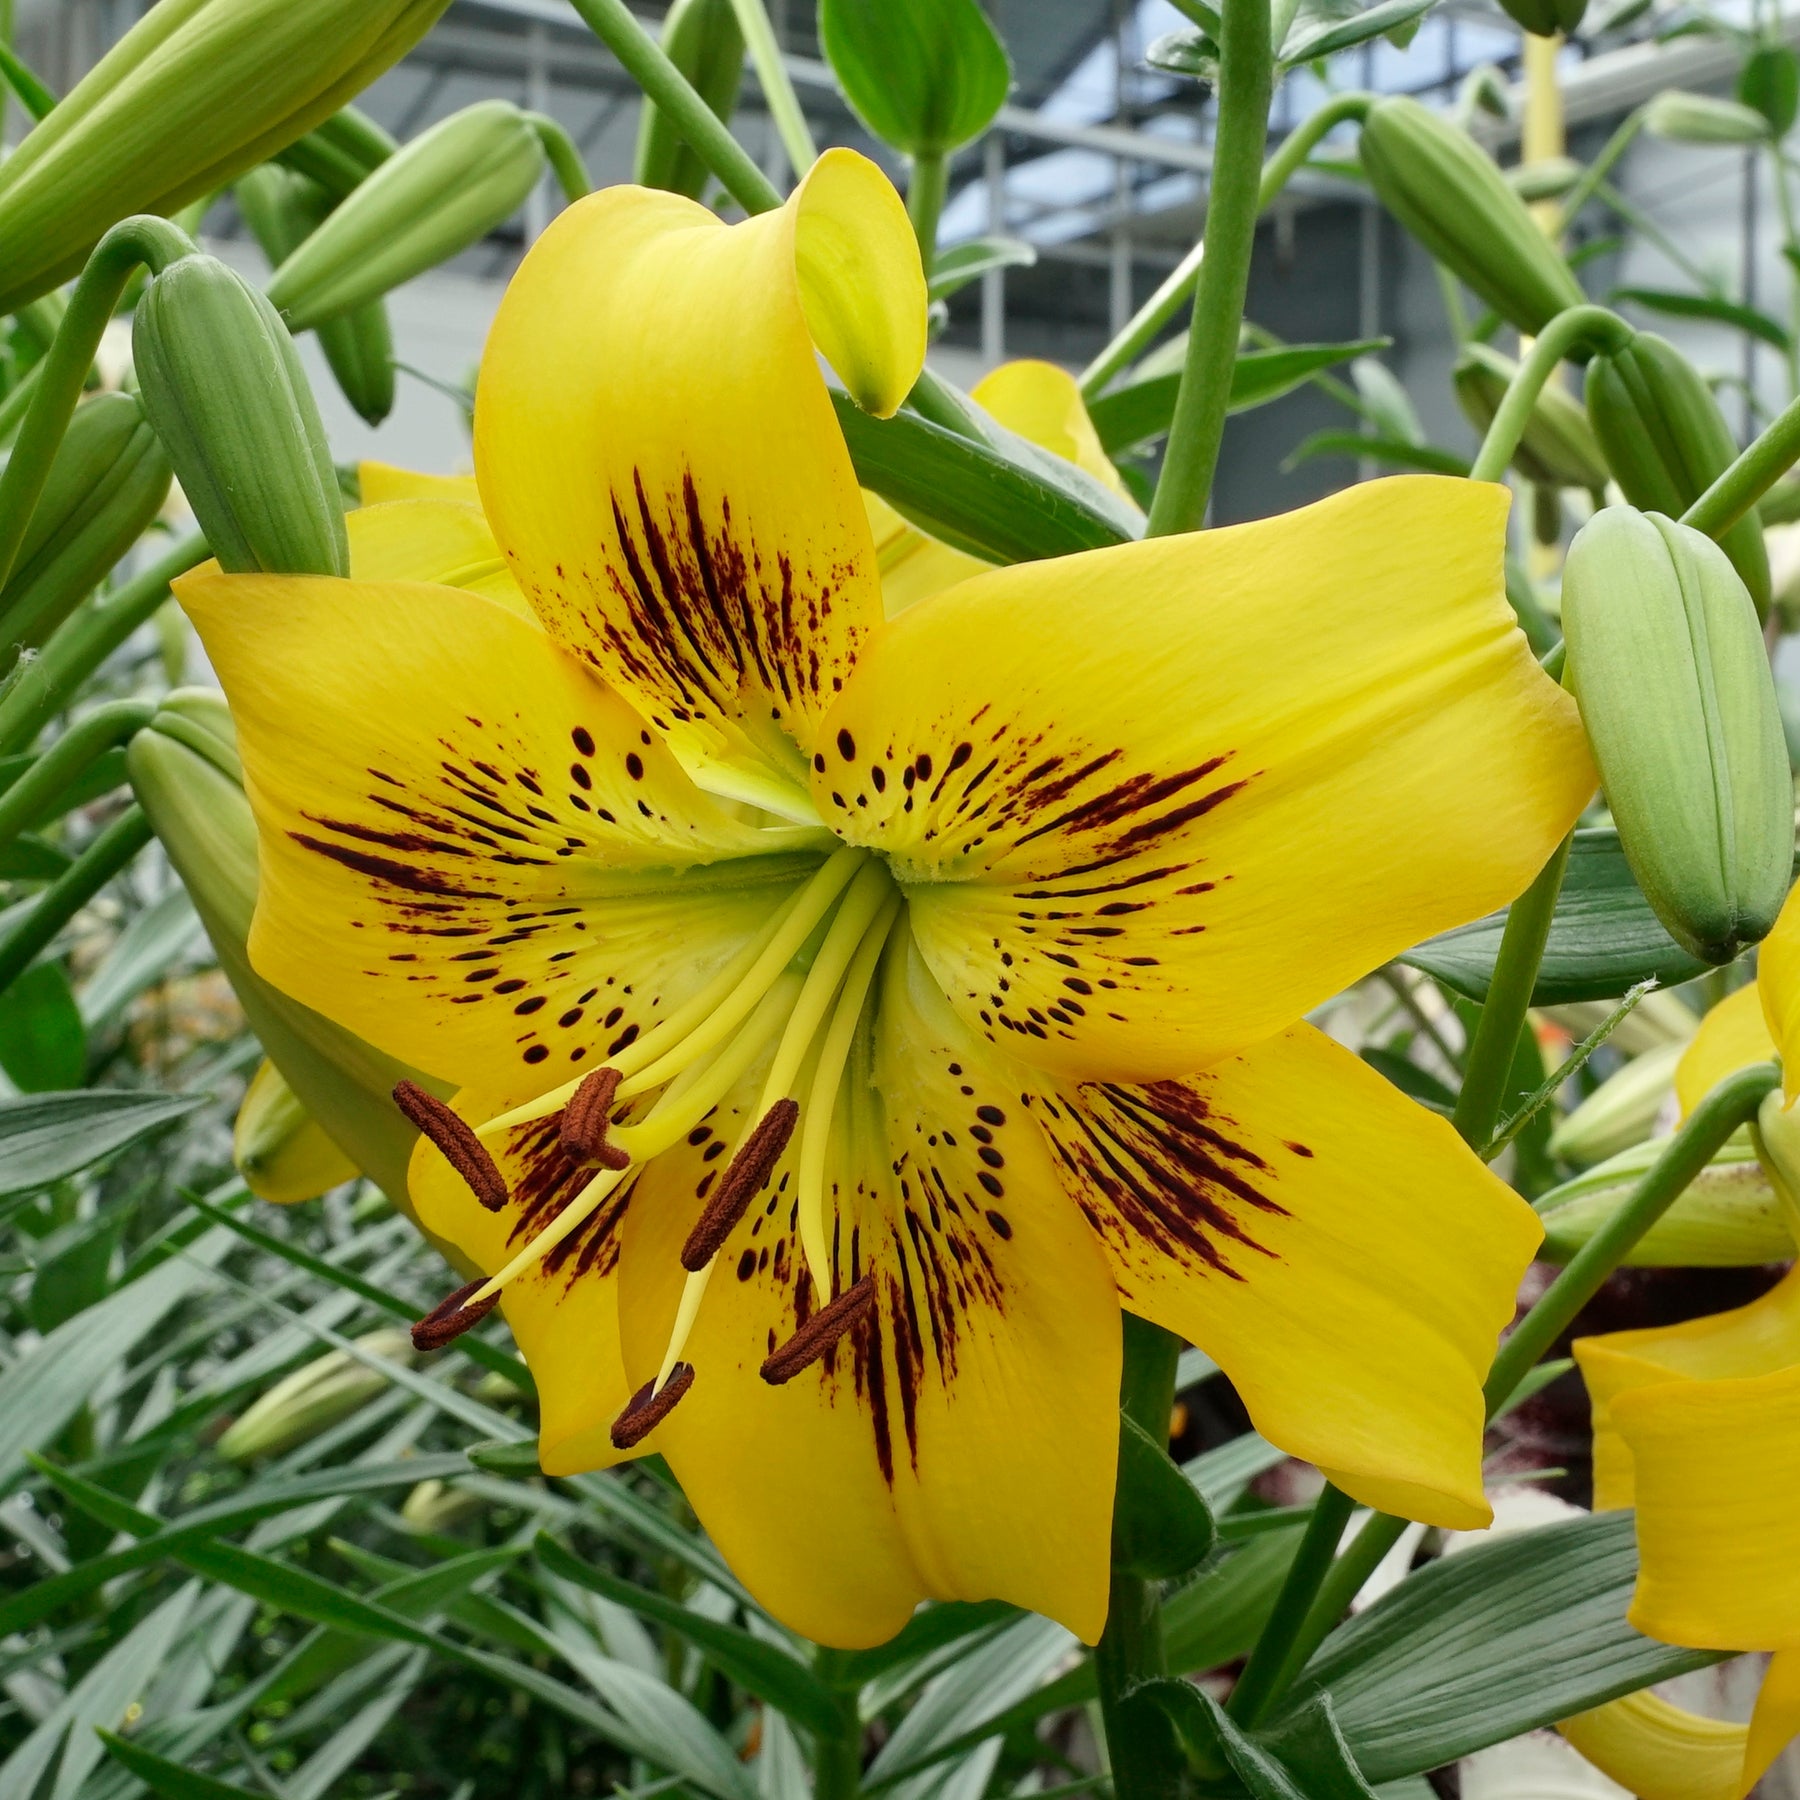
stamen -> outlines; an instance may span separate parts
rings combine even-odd
[[[609,1066],[593,1070],[583,1081],[565,1107],[560,1128],[560,1146],[565,1156],[576,1163],[597,1162],[608,1169],[623,1169],[630,1164],[629,1152],[606,1141],[616,1091],[622,1078],[619,1069]]]
[[[401,1080],[391,1091],[395,1104],[405,1117],[438,1149],[484,1208],[494,1213],[505,1207],[509,1198],[507,1184],[489,1152],[475,1132],[450,1106],[409,1080]]]
[[[477,1279],[454,1291],[411,1327],[411,1338],[416,1351],[428,1352],[440,1349],[477,1324],[491,1312],[499,1297],[497,1292],[482,1298],[474,1298],[484,1283]]]
[[[505,1286],[536,1265],[560,1243],[590,1218],[602,1202],[626,1180],[635,1182],[641,1167],[625,1171],[606,1169],[598,1174],[557,1214],[555,1218],[497,1273],[478,1286],[477,1301],[495,1300]]]
[[[693,1384],[696,1373],[692,1364],[681,1362],[676,1365],[662,1384],[647,1381],[635,1394],[613,1423],[609,1433],[614,1447],[622,1450],[634,1447],[665,1419]]]
[[[825,1168],[835,1105],[862,1010],[887,940],[900,913],[899,897],[895,895],[865,935],[846,974],[817,1061],[804,1113],[796,1183],[798,1232],[815,1287],[823,1294],[831,1291],[833,1274],[825,1224]]]
[[[707,1206],[685,1242],[680,1259],[684,1268],[693,1274],[705,1267],[723,1244],[767,1180],[785,1150],[799,1116],[798,1102],[784,1096],[764,1115],[733,1158]]]
[[[875,1305],[874,1274],[865,1274],[857,1283],[800,1326],[794,1335],[765,1359],[760,1371],[763,1380],[772,1385],[783,1385],[823,1356]]]

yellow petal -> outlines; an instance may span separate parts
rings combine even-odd
[[[1776,1050],[1763,1014],[1767,1002],[1761,983],[1754,983],[1733,992],[1707,1012],[1677,1065],[1675,1075],[1676,1092],[1682,1116],[1686,1117],[1720,1081],[1738,1070],[1773,1058]]]
[[[865,491],[863,497],[875,543],[884,611],[889,618],[963,580],[993,566],[941,542],[917,529],[877,495]]]
[[[731,227],[681,196],[630,187],[608,188],[567,209],[533,247],[502,301],[481,367],[475,454],[484,508],[546,628],[634,700],[691,764],[723,760],[797,781],[825,712],[881,610],[868,522],[815,355],[815,343],[870,410],[892,410],[910,386],[923,359],[925,300],[916,247],[899,199],[874,165],[844,149],[824,154],[782,208]]]
[[[609,1428],[632,1393],[625,1379],[618,1320],[618,1264],[626,1217],[637,1196],[629,1191],[610,1197],[530,1270],[512,1280],[502,1292],[501,1310],[537,1385],[539,1401],[540,1465],[551,1474],[604,1467],[623,1459],[610,1443]],[[430,1142],[421,1137],[409,1170],[409,1187],[425,1228],[458,1246],[473,1266],[488,1275],[498,1271],[557,1218],[595,1173],[568,1160],[557,1147],[559,1120],[555,1115],[489,1139],[487,1146],[508,1184],[511,1203],[497,1214],[483,1208]],[[465,1089],[451,1105],[475,1125],[497,1116],[530,1095]]]
[[[1673,1325],[1614,1333],[1577,1340],[1572,1350],[1588,1389],[1593,1411],[1595,1506],[1602,1510],[1632,1506],[1635,1494],[1632,1454],[1616,1423],[1613,1410],[1621,1399],[1639,1389],[1676,1382],[1709,1384],[1768,1375],[1800,1365],[1800,1274],[1790,1273],[1777,1287],[1746,1306]]]
[[[368,504],[345,515],[353,579],[369,582],[425,582],[461,588],[488,597],[536,625],[538,619],[522,596],[477,504],[471,501],[439,498],[407,498]]]
[[[970,394],[998,423],[1081,468],[1119,495],[1126,491],[1116,469],[1105,453],[1085,407],[1079,384],[1066,369],[1038,359],[1020,359],[1000,365],[979,381]]]
[[[1699,1717],[1646,1690],[1560,1723],[1557,1728],[1591,1762],[1642,1800],[1743,1800],[1800,1728],[1800,1651],[1782,1651],[1771,1658],[1749,1726]]]
[[[816,859],[803,833],[759,831],[730,819],[694,788],[636,715],[535,628],[488,600],[449,587],[195,573],[180,590],[231,702],[259,836],[260,890],[249,950],[259,974],[401,1060],[457,1085],[561,1081],[647,1027],[710,976]]]
[[[402,499],[436,499],[478,504],[479,496],[474,476],[445,476],[414,471],[377,461],[365,460],[359,464],[358,474],[362,501],[365,506]]]
[[[1637,1628],[1658,1639],[1706,1649],[1800,1649],[1800,1445],[1800,1362],[1774,1372],[1741,1379],[1673,1380],[1632,1389],[1611,1399],[1611,1422],[1631,1455],[1641,1571],[1629,1619]]]
[[[838,1291],[871,1272],[877,1308],[831,1358],[776,1389],[759,1378],[761,1360],[818,1306],[795,1232],[788,1176],[796,1151],[722,1250],[686,1354],[696,1368],[695,1385],[653,1436],[708,1530],[751,1590],[783,1620],[824,1643],[878,1642],[905,1620],[915,1597],[1007,1600],[1058,1619],[1091,1643],[1104,1624],[1118,1415],[1119,1321],[1111,1278],[1079,1210],[1062,1195],[1045,1148],[1005,1075],[962,1028],[913,953],[892,951],[882,981],[876,1045],[855,1055],[836,1116],[832,1182]],[[642,1203],[627,1228],[622,1316],[631,1374],[652,1370],[661,1357],[677,1291],[676,1251],[698,1208],[691,1189],[685,1205]]]
[[[1283,1449],[1325,1467],[1343,1488],[1370,1506],[1462,1530],[1490,1522],[1481,1480],[1482,1384],[1541,1230],[1531,1210],[1472,1155],[1445,1122],[1404,1097],[1351,1053],[1304,1024],[1186,1080],[1135,1088],[1096,1084],[1035,1101],[1068,1183],[1108,1252],[1125,1306],[1196,1342],[1225,1368],[1260,1432]]]
[[[1800,899],[1800,884],[1792,890],[1768,936],[1764,939],[1758,954],[1758,984],[1767,1028],[1783,1063],[1785,1094],[1791,1104],[1800,1093]]]
[[[1429,476],[1369,482],[1283,518],[991,571],[902,614],[871,644],[829,720],[813,783],[817,806],[846,838],[885,850],[909,893],[918,944],[970,1025],[1040,1066],[1077,1079],[1149,1080],[1196,1068],[1270,1034],[1411,943],[1505,903],[1531,880],[1578,813],[1594,782],[1573,701],[1538,669],[1504,599],[1500,565],[1506,494],[1497,487]]]

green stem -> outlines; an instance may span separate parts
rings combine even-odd
[[[21,661],[0,693],[0,756],[28,748],[48,720],[69,703],[92,672],[169,599],[171,582],[211,554],[203,536],[188,536],[111,595],[93,597],[67,619],[47,641],[40,654]]]
[[[143,263],[158,272],[169,263],[194,253],[194,246],[184,233],[161,219],[138,215],[113,226],[100,240],[79,277],[49,351],[40,364],[35,389],[11,455],[0,478],[0,584],[10,575],[30,520],[116,302],[134,268]]]
[[[1338,1488],[1328,1484],[1315,1503],[1307,1529],[1290,1565],[1275,1604],[1231,1694],[1227,1711],[1246,1727],[1255,1726],[1275,1698],[1295,1644],[1305,1626],[1317,1594],[1334,1561],[1344,1531],[1354,1511],[1354,1502]]]
[[[524,115],[538,137],[550,166],[567,201],[571,204],[592,192],[592,183],[583,159],[574,141],[558,122],[544,114],[531,112]]]
[[[1561,241],[1582,210],[1593,197],[1641,129],[1644,121],[1645,109],[1641,108],[1628,115],[1585,171],[1566,197],[1554,229],[1548,234],[1553,243]]]
[[[788,161],[797,177],[805,174],[816,160],[818,153],[762,0],[732,0],[733,11]]]
[[[1791,402],[1682,515],[1681,522],[1716,540],[1751,509],[1760,497],[1800,458],[1800,398]]]
[[[912,159],[907,194],[907,209],[919,246],[924,269],[928,282],[934,270],[939,217],[946,197],[948,180],[948,162],[943,152],[923,152]]]
[[[1524,433],[1541,392],[1559,364],[1583,344],[1606,350],[1621,348],[1634,336],[1631,326],[1606,308],[1581,304],[1563,311],[1549,322],[1513,378],[1489,428],[1471,471],[1471,480],[1501,481]]]
[[[156,708],[148,702],[121,700],[103,704],[72,726],[0,796],[0,849],[8,845],[35,822],[57,798],[102,753],[127,740],[148,723]]]
[[[1780,1084],[1779,1070],[1765,1062],[1737,1071],[1718,1084],[1694,1110],[1638,1185],[1632,1197],[1581,1250],[1510,1335],[1494,1361],[1485,1389],[1490,1417],[1503,1408],[1516,1387],[1603,1284],[1606,1278],[1697,1176],[1738,1127],[1754,1119],[1764,1098]]]
[[[1162,1633],[1160,1585],[1114,1567],[1106,1625],[1093,1657],[1116,1800],[1141,1800],[1173,1791],[1173,1772],[1163,1766],[1163,1744],[1122,1724],[1119,1710],[1135,1685],[1167,1673]],[[1181,1341],[1172,1334],[1132,1314],[1124,1314],[1120,1410],[1159,1444],[1166,1443]]]
[[[1640,1182],[1632,1198],[1578,1254],[1513,1331],[1493,1363],[1485,1389],[1488,1419],[1497,1418],[1541,1355],[1570,1324],[1609,1276],[1739,1126],[1754,1118],[1764,1097],[1780,1084],[1779,1071],[1767,1063],[1738,1071],[1714,1088],[1690,1116]],[[1296,1677],[1406,1528],[1407,1520],[1379,1514],[1369,1520],[1321,1584],[1309,1618],[1292,1645],[1276,1691]]]
[[[1789,299],[1790,331],[1784,354],[1791,389],[1800,391],[1800,274],[1796,274],[1792,261],[1796,246],[1800,246],[1800,228],[1797,224],[1793,196],[1790,188],[1788,166],[1779,144],[1768,145],[1773,165],[1774,186],[1783,229],[1784,248],[1789,260]]]
[[[1261,172],[1273,86],[1270,10],[1266,0],[1223,0],[1214,161],[1192,322],[1162,469],[1145,532],[1152,537],[1200,528],[1204,520],[1223,432],[1240,335],[1260,201]]]
[[[1485,1002],[1466,1057],[1465,1074],[1453,1118],[1455,1128],[1472,1149],[1479,1151],[1493,1136],[1557,902],[1573,839],[1566,836],[1529,888],[1512,904]]]
[[[31,366],[0,402],[0,447],[9,444],[35,393],[39,372],[42,366],[41,362]]]
[[[135,857],[154,835],[142,810],[133,804],[102,831],[71,866],[43,891],[32,909],[0,943],[0,993],[9,988],[76,913]]]
[[[814,1671],[833,1690],[838,1712],[836,1729],[816,1740],[813,1793],[815,1800],[854,1800],[861,1791],[862,1757],[862,1730],[856,1687],[845,1677],[846,1653],[821,1647],[815,1654]]]
[[[689,81],[650,36],[622,0],[570,0],[576,12],[610,50],[649,99],[664,111],[695,153],[746,211],[753,214],[773,210],[781,205],[781,195]]]
[[[1204,257],[1204,237],[1165,279],[1120,332],[1083,371],[1079,381],[1084,397],[1093,398],[1113,377],[1138,358],[1153,339],[1173,319],[1195,286]],[[1258,211],[1266,210],[1324,137],[1342,121],[1365,117],[1372,96],[1349,92],[1327,102],[1289,133],[1265,165],[1259,183]]]

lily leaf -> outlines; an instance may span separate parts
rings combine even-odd
[[[929,284],[930,297],[934,300],[946,299],[991,270],[1033,266],[1039,257],[1036,247],[1025,240],[1006,236],[982,236],[964,241],[938,253]]]
[[[1471,465],[1466,458],[1440,448],[1383,435],[1366,437],[1347,430],[1323,430],[1309,435],[1282,463],[1284,473],[1320,456],[1337,455],[1365,458],[1393,467],[1466,477]]]
[[[1718,1653],[1677,1648],[1646,1638],[1625,1621],[1638,1566],[1632,1514],[1616,1511],[1511,1534],[1427,1566],[1333,1633],[1309,1665],[1271,1732],[1295,1728],[1297,1718],[1321,1691],[1329,1695],[1345,1741],[1367,1781],[1379,1783],[1442,1766],[1474,1751],[1724,1658]]]
[[[1216,81],[1220,54],[1216,36],[1203,29],[1184,27],[1161,34],[1150,42],[1144,53],[1144,63],[1158,71],[1209,83]]]
[[[1615,831],[1609,826],[1577,831],[1532,999],[1537,1006],[1582,1000],[1615,999],[1648,978],[1670,988],[1703,973],[1706,966],[1678,946],[1657,919],[1627,865]],[[1504,910],[1426,941],[1399,958],[1473,1001],[1485,1001],[1507,915]]]
[[[264,1800],[250,1790],[207,1776],[160,1756],[104,1728],[95,1728],[107,1751],[128,1771],[164,1800]]]
[[[0,995],[0,1065],[16,1088],[29,1093],[78,1088],[87,1068],[86,1031],[61,962],[41,959]]]
[[[73,1090],[0,1099],[0,1195],[31,1191],[51,1185],[156,1132],[204,1104],[202,1097],[119,1090]]]
[[[1232,412],[1245,411],[1282,397],[1322,370],[1389,346],[1390,339],[1379,338],[1332,344],[1306,344],[1240,352],[1234,365],[1229,407]],[[1109,454],[1126,450],[1167,434],[1181,379],[1180,373],[1153,376],[1106,394],[1090,404],[1089,411],[1102,444]]]
[[[1075,467],[1045,455],[1042,460],[1014,457],[907,412],[882,421],[862,412],[848,396],[835,391],[831,397],[860,482],[934,537],[990,562],[1015,563],[1105,547],[1130,540],[1140,529],[1130,509]]]
[[[1121,1415],[1118,1493],[1113,1524],[1113,1564],[1146,1579],[1176,1579],[1199,1567],[1211,1550],[1216,1535],[1211,1512],[1199,1490],[1151,1436],[1127,1416]]]
[[[1614,289],[1611,298],[1613,302],[1628,301],[1665,316],[1711,320],[1743,331],[1784,352],[1790,347],[1790,333],[1776,320],[1757,309],[1716,296],[1681,293],[1677,291],[1637,287]]]
[[[1342,19],[1298,20],[1280,49],[1279,64],[1285,68],[1322,58],[1385,34],[1403,45],[1438,0],[1383,0],[1375,6]]]

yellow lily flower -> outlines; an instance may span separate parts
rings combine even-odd
[[[892,413],[921,367],[927,297],[904,207],[873,164],[830,150],[780,210],[731,226],[678,195],[620,186],[571,206],[534,246],[497,315],[480,378],[475,461],[485,515],[538,625],[465,584],[194,574],[180,588],[233,705],[264,858],[252,955],[267,978],[460,1090],[453,1110],[401,1093],[428,1133],[411,1174],[422,1216],[487,1271],[421,1323],[419,1342],[441,1343],[500,1303],[541,1389],[541,1466],[565,1474],[660,1450],[730,1563],[770,1610],[820,1643],[867,1646],[893,1634],[923,1597],[1004,1596],[1095,1640],[1106,1615],[1122,1305],[1203,1344],[1230,1373],[1260,1429],[1371,1504],[1452,1526],[1482,1525],[1480,1385],[1540,1226],[1434,1116],[1303,1021],[1304,1012],[1415,941],[1515,896],[1570,825],[1594,783],[1572,702],[1536,666],[1503,598],[1504,489],[1425,476],[1370,483],[1283,519],[981,573],[885,622],[871,529],[817,358],[872,412]]]
[[[1649,1692],[1637,1694],[1563,1723],[1560,1728],[1589,1759],[1644,1800],[1741,1800],[1800,1729],[1800,1519],[1792,1502],[1800,1476],[1800,1265],[1770,1293],[1742,1308],[1676,1325],[1586,1338],[1573,1346],[1593,1404],[1595,1508],[1636,1507],[1641,1568],[1630,1621],[1649,1636],[1697,1648],[1774,1652],[1749,1726],[1699,1718]],[[1780,1057],[1785,1093],[1764,1113],[1764,1134],[1792,1115],[1800,1051],[1800,893],[1796,888],[1760,950],[1758,979],[1709,1011],[1676,1070],[1677,1094],[1686,1114],[1715,1084],[1742,1067]]]

